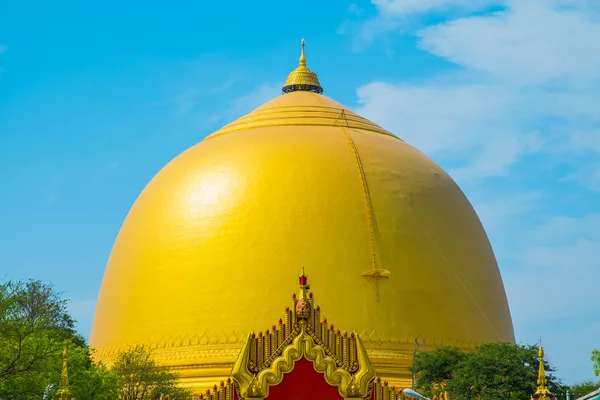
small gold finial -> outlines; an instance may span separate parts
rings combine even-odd
[[[307,293],[310,289],[310,285],[308,283],[308,276],[305,275],[305,269],[303,265],[301,269],[302,270],[301,275],[300,277],[299,275],[299,280],[300,298],[302,298],[306,299],[307,297]]]
[[[301,49],[302,47],[299,63],[300,66],[306,66],[306,61],[305,52],[304,47],[305,49],[305,42],[303,38],[301,41]]]
[[[69,383],[68,374],[68,347],[65,347],[62,358],[62,363],[61,380],[59,390],[57,391],[55,399],[58,400],[71,400],[72,396]]]
[[[538,377],[537,381],[538,387],[534,395],[539,400],[549,400],[551,397],[551,393],[548,386],[547,378],[545,374],[544,361],[543,356],[544,358],[544,353],[543,348],[540,340],[540,344],[538,350],[539,364]]]
[[[316,74],[306,67],[305,42],[302,38],[301,45],[301,53],[298,67],[288,75],[288,77],[282,89],[282,93],[288,93],[296,91],[307,91],[320,94],[324,92]]]

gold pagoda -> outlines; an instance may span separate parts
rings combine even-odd
[[[260,398],[276,391],[282,376],[293,370],[300,374],[324,374],[324,382],[343,398],[363,398],[381,390],[378,400],[411,385],[412,377],[408,370],[416,353],[446,344],[466,348],[488,341],[515,342],[505,291],[492,248],[475,210],[455,182],[431,159],[390,132],[326,96],[317,75],[308,68],[303,42],[299,66],[289,74],[281,95],[218,130],[168,163],[150,182],[133,205],[117,237],[107,265],[97,305],[90,343],[97,350],[95,358],[110,364],[120,352],[135,344],[149,347],[159,363],[180,374],[182,386],[209,393],[237,386],[243,398]],[[286,310],[299,266],[306,265],[321,302],[318,307],[305,286]]]

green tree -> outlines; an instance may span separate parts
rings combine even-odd
[[[10,377],[30,371],[46,361],[61,354],[65,342],[71,340],[84,341],[76,334],[74,321],[66,311],[66,302],[49,286],[38,281],[16,282],[9,281],[0,285],[0,350],[0,382]]]
[[[574,399],[581,397],[592,392],[600,387],[598,383],[591,381],[585,381],[576,384],[569,387],[569,391]]]
[[[410,371],[419,373],[415,382],[417,387],[430,396],[445,390],[449,381],[453,380],[455,372],[467,356],[467,352],[455,347],[440,347],[429,353],[421,353],[416,356],[415,362]]]
[[[592,354],[591,359],[593,362],[594,373],[596,376],[600,376],[600,350],[592,350]]]
[[[150,352],[146,350],[143,346],[137,346],[121,354],[115,362],[112,369],[118,376],[120,385],[119,394],[119,400],[159,400],[161,395],[168,395],[170,400],[188,400],[193,396],[189,390],[179,387],[177,383],[177,376],[169,371],[166,367],[158,366],[152,358]]]
[[[453,399],[460,400],[478,399],[483,400],[495,400],[499,399],[508,400],[528,398],[535,392],[538,370],[537,346],[512,345],[505,343],[490,343],[478,347],[473,351],[466,351],[455,348],[440,348],[430,353],[422,353],[417,355],[412,371],[418,373],[417,388],[431,395],[442,390],[447,390]],[[563,389],[560,383],[552,373],[552,369],[545,361],[545,366],[550,390],[557,393],[562,393]]]
[[[67,303],[50,286],[37,281],[9,281],[0,284],[0,397],[6,399],[16,399],[25,400],[31,398],[39,399],[45,388],[60,371],[60,360],[63,349],[69,343],[79,346],[85,346],[85,341],[75,332],[75,323],[66,310]]]
[[[88,349],[84,340],[75,330],[75,322],[67,312],[67,302],[50,286],[38,281],[11,281],[0,284],[0,398],[7,400],[40,400],[46,391],[51,396],[59,387],[62,364],[62,354],[65,347],[69,346],[69,373],[72,392],[79,399],[115,399],[118,385],[117,376],[102,366],[97,366],[92,363]],[[45,390],[51,385],[53,389]]]
[[[89,399],[100,400],[113,400],[118,397],[119,382],[117,374],[103,365],[98,365],[93,363],[90,356],[90,350],[86,347],[78,347],[69,351],[68,367],[70,387],[74,397],[79,400]],[[54,386],[58,388],[58,383]]]

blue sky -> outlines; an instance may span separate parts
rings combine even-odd
[[[600,3],[586,0],[429,0],[207,2],[179,1],[168,3],[132,1],[82,2],[65,0],[57,2],[0,1],[0,273],[9,278],[38,278],[52,283],[71,300],[70,308],[82,333],[88,336],[104,267],[119,227],[138,194],[166,162],[213,131],[280,93],[281,84],[297,63],[300,38],[306,38],[309,67],[318,73],[326,94],[389,129],[433,158],[455,178],[472,202],[486,228],[500,264],[519,342],[536,343],[541,336],[550,360],[567,383],[593,378],[589,350],[600,347],[600,310],[597,297],[600,279],[600,36]]]

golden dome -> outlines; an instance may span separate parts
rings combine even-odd
[[[485,232],[472,206],[454,181],[428,157],[385,130],[330,99],[310,91],[294,91],[278,97],[218,131],[175,158],[154,177],[135,202],[120,231],[109,260],[99,296],[90,343],[101,360],[110,361],[117,352],[136,342],[153,346],[157,359],[181,372],[189,385],[211,384],[219,377],[227,375],[248,333],[268,328],[280,317],[293,292],[300,266],[306,266],[317,301],[327,318],[341,328],[360,334],[379,374],[394,379],[407,378],[415,338],[431,347],[444,342],[457,345],[489,341],[514,341],[512,323],[501,277]]]

